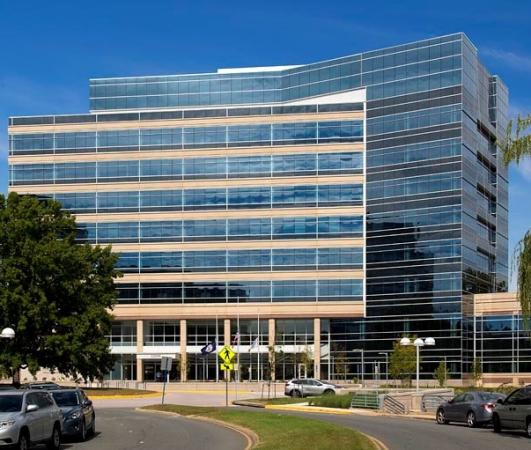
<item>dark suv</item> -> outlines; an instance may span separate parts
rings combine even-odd
[[[494,432],[499,432],[503,429],[512,429],[525,430],[528,437],[531,438],[531,386],[527,386],[513,391],[507,398],[497,403],[492,416],[492,420]]]

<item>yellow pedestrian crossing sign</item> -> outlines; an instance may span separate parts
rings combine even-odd
[[[234,370],[234,365],[231,363],[225,363],[225,362],[220,364],[220,370],[225,371],[230,371]]]
[[[233,365],[231,363],[234,358],[235,354],[234,350],[228,345],[225,345],[219,352],[219,357],[223,362],[224,363],[228,365]],[[225,370],[232,370],[232,368],[230,369],[222,369]]]

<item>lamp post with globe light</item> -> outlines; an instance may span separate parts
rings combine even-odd
[[[7,327],[3,329],[0,334],[0,338],[5,339],[14,339],[15,335],[15,331],[11,328],[9,327]]]
[[[416,338],[413,342],[407,337],[403,337],[400,341],[400,345],[405,346],[414,345],[416,348],[416,392],[420,391],[419,390],[419,373],[420,369],[419,365],[420,357],[420,348],[426,346],[435,346],[435,339],[431,337],[425,338],[424,340],[420,338]]]

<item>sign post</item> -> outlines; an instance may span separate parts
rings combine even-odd
[[[162,400],[161,404],[164,405],[165,395],[166,383],[168,380],[172,365],[173,358],[172,357],[162,356],[161,359],[161,371],[163,375],[163,389]]]
[[[233,361],[235,356],[235,352],[229,345],[225,345],[219,352],[218,355],[221,361],[220,366],[220,370],[224,371],[225,377],[225,383],[226,387],[225,392],[226,402],[226,406],[228,406],[228,385],[230,376],[230,372],[234,370],[234,366]]]

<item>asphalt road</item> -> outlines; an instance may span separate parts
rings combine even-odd
[[[289,413],[316,419],[328,421],[340,425],[356,429],[380,439],[390,450],[517,450],[523,449],[530,450],[531,442],[523,433],[513,432],[505,432],[501,434],[495,434],[491,428],[478,428],[470,429],[463,425],[439,425],[432,421],[384,416],[342,415],[329,415],[313,413]]]
[[[65,450],[127,450],[131,449],[160,450],[178,449],[187,450],[237,450],[244,449],[247,443],[246,439],[240,434],[232,430],[209,423],[185,418],[138,412],[130,409],[97,409],[96,414],[96,435],[85,442],[64,442],[61,448]]]

